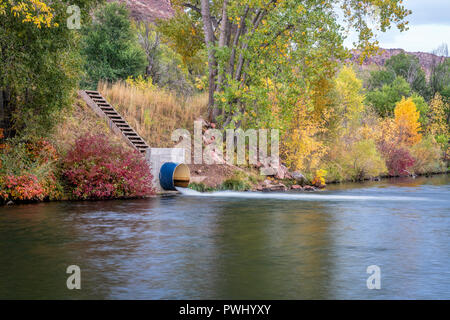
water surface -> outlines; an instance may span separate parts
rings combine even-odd
[[[60,202],[0,207],[0,298],[7,299],[303,299],[450,299],[450,179],[446,175],[429,178],[389,180],[375,183],[336,185],[321,193],[263,194],[222,193],[210,195],[189,195],[128,201]],[[66,267],[77,264],[81,269],[81,290],[68,290],[66,286]],[[368,290],[366,284],[368,265],[378,265],[381,269],[381,290]]]

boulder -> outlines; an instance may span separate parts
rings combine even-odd
[[[286,191],[287,189],[287,187],[283,184],[279,183],[281,184],[276,184],[268,186],[264,188],[263,187],[263,191],[269,192],[276,191]]]
[[[291,176],[297,183],[302,184],[306,181],[306,177],[305,179],[304,175],[297,171],[293,171],[295,172],[290,173]]]
[[[273,168],[277,170],[276,171],[275,178],[280,179],[290,179],[291,177],[291,176],[288,170],[284,165],[281,164],[277,167],[279,168]]]
[[[303,187],[303,190],[306,191],[314,191],[318,190],[314,187],[309,185],[307,185]]]
[[[291,188],[293,190],[303,190],[303,187],[299,185],[292,185]]]

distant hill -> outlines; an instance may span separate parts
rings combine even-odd
[[[136,20],[141,21],[145,21],[154,22],[158,19],[165,19],[169,18],[173,16],[174,12],[169,0],[118,0],[120,2],[125,2],[131,13],[131,16]],[[106,0],[109,2],[113,2],[117,0],[115,0]]]
[[[384,66],[386,60],[393,56],[397,55],[401,53],[405,53],[413,55],[418,57],[420,63],[428,78],[430,75],[434,64],[442,62],[444,59],[448,59],[448,57],[441,57],[430,53],[420,52],[408,52],[402,49],[381,49],[379,54],[371,57],[367,59],[363,62],[363,68],[375,65],[378,66]],[[352,56],[351,61],[356,63],[359,62],[359,58],[361,53],[359,50],[352,50]]]

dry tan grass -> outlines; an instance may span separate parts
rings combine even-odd
[[[205,115],[207,107],[207,94],[202,94],[191,97],[184,100],[178,97],[173,93],[160,89],[148,89],[144,90],[132,87],[122,82],[118,82],[114,84],[100,83],[98,89],[99,91],[108,101],[127,121],[147,142],[152,147],[169,147],[174,145],[170,138],[172,133],[175,129],[182,128],[188,129],[192,132],[194,120]]]
[[[113,133],[109,128],[106,120],[97,116],[92,109],[87,106],[83,100],[79,99],[63,116],[63,120],[57,127],[52,137],[52,139],[61,151],[67,151],[75,142],[77,138],[85,134],[104,134],[110,137],[112,141],[121,145],[126,148],[130,148],[122,138],[122,137]]]

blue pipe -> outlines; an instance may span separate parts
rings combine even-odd
[[[174,176],[176,171],[177,167],[181,166],[185,166],[187,165],[171,162],[167,162],[162,165],[162,166],[159,173],[159,178],[161,187],[165,190],[172,190],[176,191],[176,181],[175,181],[177,177]],[[189,181],[184,180],[183,182],[178,181],[178,186],[182,186],[186,188]],[[183,169],[186,171],[187,169],[187,175],[189,180],[189,170],[186,166],[186,169],[184,168],[180,168],[183,172]],[[179,171],[177,174],[180,175]]]

